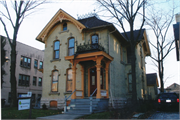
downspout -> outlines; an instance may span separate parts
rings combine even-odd
[[[110,86],[109,87],[110,93],[112,104],[113,110],[115,108],[114,105],[112,94],[111,85],[111,79],[110,82]],[[108,43],[109,46],[108,51],[110,56],[110,34],[111,34],[116,31],[116,27],[115,30],[111,32],[109,32],[109,41],[108,39],[109,45]],[[109,76],[108,74],[110,80],[111,76],[110,72],[108,72]],[[109,69],[110,71],[111,68],[111,64],[110,62]]]

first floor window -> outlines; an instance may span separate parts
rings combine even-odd
[[[21,86],[29,86],[30,76],[26,75],[19,74],[19,80],[18,85]]]
[[[68,69],[67,72],[67,91],[70,92],[72,91],[72,69]]]
[[[59,75],[58,74],[58,70],[55,70],[51,73],[53,74],[52,77],[52,84],[51,91],[53,92],[57,92],[58,90],[58,79]]]
[[[8,103],[11,103],[11,92],[9,92],[8,99]]]
[[[42,78],[39,77],[38,86],[42,86]]]
[[[36,86],[37,77],[33,77],[33,86]]]
[[[128,74],[128,92],[130,92],[131,94],[132,90],[132,74]]]
[[[32,103],[35,103],[36,99],[35,101],[35,94],[32,94]]]

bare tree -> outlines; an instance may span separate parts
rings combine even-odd
[[[110,17],[115,19],[117,21],[116,25],[117,25],[122,29],[125,34],[125,36],[130,45],[131,51],[131,56],[132,62],[131,60],[132,78],[132,98],[133,102],[136,102],[137,100],[136,80],[136,64],[135,48],[137,44],[137,41],[140,35],[142,29],[144,25],[145,19],[145,6],[147,2],[147,0],[97,0],[98,4],[99,2],[100,4],[103,9],[103,11],[108,11],[109,14],[110,12]],[[139,32],[136,39],[134,36],[134,24],[139,12],[140,12],[144,15],[143,16],[139,16],[142,20],[141,24],[140,22]],[[126,31],[127,26],[125,26],[125,23],[128,23],[130,31],[130,36],[129,38],[126,32],[127,30]]]
[[[4,1],[0,1],[0,6],[1,4],[4,9],[4,12],[1,8],[0,15],[0,20],[4,27],[4,30],[6,34],[8,40],[11,48],[11,55],[10,59],[11,63],[10,69],[10,73],[11,91],[12,100],[11,102],[11,106],[17,106],[17,91],[16,84],[17,84],[15,75],[16,63],[16,41],[18,33],[19,28],[23,21],[26,17],[34,12],[35,12],[36,8],[41,5],[47,3],[47,1],[45,0],[13,0],[11,1],[7,1],[9,2]],[[10,36],[8,32],[9,31],[6,25],[5,21],[9,21],[12,27],[13,31],[13,36],[12,40],[10,40]],[[9,12],[11,11],[11,8],[13,12]],[[15,15],[15,20],[14,18]]]
[[[154,42],[149,41],[149,42],[153,49],[155,49],[156,52],[152,52],[154,53],[150,56],[153,60],[154,65],[158,68],[158,72],[160,80],[161,86],[161,92],[164,92],[164,61],[165,59],[168,55],[175,47],[173,47],[173,45],[175,41],[172,38],[171,40],[167,39],[167,35],[169,28],[171,25],[174,17],[174,13],[175,7],[166,12],[165,11],[164,9],[155,10],[155,8],[153,5],[152,7],[149,11],[148,18],[146,18],[146,22],[145,22],[153,31],[156,38],[156,42],[152,43]]]

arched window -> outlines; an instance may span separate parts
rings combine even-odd
[[[53,92],[57,92],[58,90],[58,81],[59,75],[58,74],[58,70],[54,70],[52,73],[52,84],[51,91]]]
[[[99,35],[95,34],[91,36],[91,44],[95,44],[98,43],[99,39],[98,40],[98,36]]]
[[[58,40],[54,42],[54,54],[53,52],[54,56],[54,59],[59,59],[59,55],[60,45],[60,40],[59,42]]]
[[[69,42],[68,49],[68,56],[74,55],[74,40],[75,42],[74,38],[70,38],[68,44]]]
[[[67,81],[66,84],[67,82],[66,88],[67,92],[72,92],[72,69],[68,69],[67,72],[66,76],[67,74]]]
[[[67,30],[67,23],[64,23],[63,26],[63,31]]]

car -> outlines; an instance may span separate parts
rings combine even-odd
[[[160,93],[157,98],[158,106],[157,105],[158,109],[158,110],[162,110],[169,109],[167,110],[174,109],[179,109],[179,96],[175,93]]]

